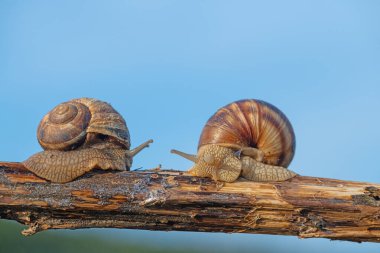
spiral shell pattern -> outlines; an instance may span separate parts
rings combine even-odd
[[[43,117],[39,125],[37,132],[37,137],[40,144],[45,150],[71,150],[81,146],[86,140],[87,133],[94,133],[112,137],[126,149],[130,149],[130,138],[128,129],[124,120],[120,114],[109,104],[99,100],[88,98],[81,98],[62,103],[57,106]]]
[[[295,152],[295,135],[292,127],[286,116],[276,107],[264,101],[252,99],[247,99],[234,102],[227,105],[219,109],[207,122],[201,134],[198,146],[198,151],[201,146],[209,144],[216,144],[238,150],[244,147],[254,147],[264,152],[263,163],[271,165],[286,167],[290,164]]]

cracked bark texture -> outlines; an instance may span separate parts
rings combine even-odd
[[[327,238],[337,240],[380,242],[380,185],[323,178],[297,176],[285,182],[259,183],[240,179],[233,183],[225,183],[222,187],[209,179],[194,177],[182,172],[157,170],[108,173],[97,171],[91,172],[72,182],[64,184],[50,183],[36,176],[17,163],[0,163],[0,217],[17,221],[28,226],[22,233],[27,236],[46,229],[71,229],[100,227],[142,229],[168,231],[188,231],[290,235],[302,238]]]

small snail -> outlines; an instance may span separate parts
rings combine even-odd
[[[39,125],[37,131],[37,139],[45,151],[40,152],[32,156],[22,163],[23,165],[38,176],[54,182],[63,183],[71,181],[87,172],[96,168],[104,170],[128,170],[131,166],[133,157],[152,142],[151,139],[130,151],[130,138],[127,126],[122,116],[108,103],[98,100],[90,98],[79,98],[60,104],[44,116]]]
[[[184,153],[177,150],[170,151],[194,162],[196,164],[188,171],[193,175],[201,177],[209,177],[216,181],[229,182],[235,181],[240,175],[245,178],[254,181],[283,181],[291,178],[298,174],[291,171],[286,168],[290,163],[294,155],[295,149],[295,137],[293,129],[289,121],[283,113],[273,105],[263,101],[250,99],[233,102],[219,109],[207,122],[201,134],[198,146],[198,152],[196,156]]]

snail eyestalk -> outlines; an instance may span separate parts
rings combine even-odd
[[[134,157],[137,154],[142,150],[147,147],[149,147],[149,144],[154,142],[153,141],[152,139],[149,140],[143,143],[137,147],[133,149],[128,151],[128,153],[130,157]]]
[[[171,153],[176,154],[195,163],[196,163],[197,160],[196,155],[193,155],[189,154],[173,149],[172,148]]]

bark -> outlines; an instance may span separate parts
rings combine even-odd
[[[72,229],[101,227],[142,229],[168,231],[189,231],[291,235],[303,238],[313,238],[320,237],[340,240],[380,242],[380,185],[323,178],[297,176],[285,182],[259,183],[240,179],[233,183],[227,183],[222,186],[208,179],[190,176],[183,172],[156,170],[107,173],[97,171],[87,174],[75,181],[64,184],[50,183],[36,176],[17,163],[0,163],[0,218],[11,219],[30,226],[21,233],[27,236],[46,229]]]

